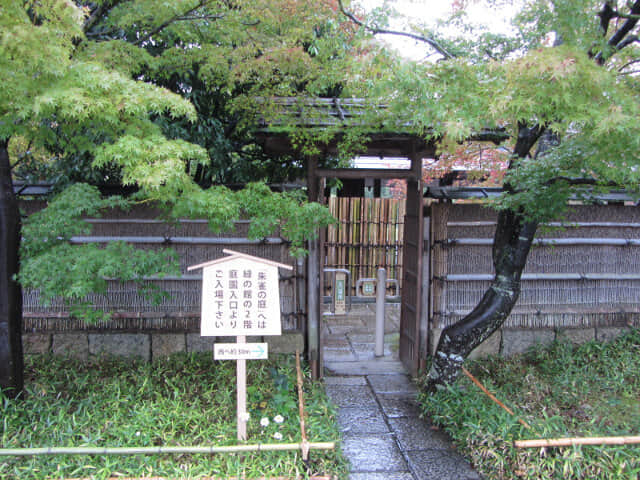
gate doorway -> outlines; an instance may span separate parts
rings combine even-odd
[[[407,180],[406,210],[404,226],[402,261],[403,269],[398,331],[399,345],[397,354],[405,369],[414,377],[424,365],[427,348],[427,330],[426,319],[421,313],[426,310],[425,303],[427,299],[422,289],[423,270],[424,226],[422,180],[422,158],[434,153],[431,148],[416,149],[415,138],[410,138],[406,140],[411,152],[405,154],[411,161],[411,169],[318,169],[310,164],[308,181],[310,198],[326,204],[326,199],[323,195],[324,185],[327,178],[348,179],[374,179],[401,178]],[[324,256],[326,235],[322,232],[316,245],[309,251],[315,254],[309,257],[309,279],[319,277],[313,285],[309,285],[308,296],[317,295],[317,306],[313,299],[309,304],[308,329],[317,331],[317,335],[307,335],[310,359],[316,347],[317,366],[313,373],[320,377],[324,367],[323,357],[325,342],[322,337],[330,334],[331,328],[324,328],[322,315],[323,309],[324,276],[323,272],[325,260]],[[334,318],[331,322],[334,329],[339,326]],[[397,156],[397,150],[393,153]]]
[[[287,135],[267,127],[257,134],[266,153],[304,158],[307,169],[307,194],[310,201],[326,204],[324,193],[325,181],[330,178],[343,179],[406,179],[408,186],[407,192],[403,256],[404,267],[399,334],[399,356],[407,371],[415,376],[426,358],[427,326],[423,312],[427,301],[422,284],[423,274],[423,248],[424,236],[423,225],[422,158],[434,158],[436,151],[435,143],[426,141],[421,137],[410,134],[387,132],[370,134],[360,154],[370,156],[408,158],[411,162],[410,169],[354,168],[338,169],[321,168],[323,156],[335,156],[338,151],[338,139],[319,145],[320,154],[305,157],[294,146]],[[323,292],[324,244],[326,232],[319,232],[319,237],[308,242],[308,256],[306,262],[306,310],[302,313],[303,317],[306,356],[314,378],[321,378],[323,373],[322,308]],[[343,107],[328,99],[316,99],[310,102],[322,109],[334,126],[336,118],[345,118],[350,113]],[[323,128],[323,122],[316,124],[311,119],[308,128]]]

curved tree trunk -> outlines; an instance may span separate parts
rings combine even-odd
[[[464,359],[479,345],[491,336],[504,322],[513,308],[520,294],[520,280],[537,228],[537,223],[525,221],[521,216],[510,211],[501,211],[498,217],[493,249],[493,262],[496,273],[491,285],[477,306],[468,315],[458,322],[448,327],[442,332],[429,374],[429,387],[432,391],[442,385],[448,385],[454,382],[458,375]]]
[[[14,193],[8,151],[8,141],[0,141],[0,389],[13,398],[23,390],[23,357],[21,336],[22,324],[22,291],[15,277],[18,273],[19,263],[20,217],[17,199]]]
[[[427,390],[432,392],[443,386],[452,384],[459,375],[462,364],[471,351],[491,336],[504,322],[511,312],[520,294],[521,276],[538,226],[536,222],[526,220],[522,214],[509,210],[504,210],[499,213],[494,239],[492,253],[495,276],[492,283],[477,306],[464,318],[443,330],[429,371]],[[534,144],[540,139],[536,156],[542,155],[558,141],[553,133],[537,126],[530,128],[520,123],[518,135],[514,149],[514,155],[522,159],[527,157]],[[510,186],[505,184],[505,190],[509,190]]]

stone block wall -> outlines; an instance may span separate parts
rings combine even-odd
[[[497,331],[488,339],[474,350],[470,355],[470,359],[482,358],[491,355],[496,355],[507,357],[524,353],[537,345],[545,345],[557,340],[566,340],[576,344],[580,344],[595,340],[603,342],[609,342],[633,327],[627,326],[620,326],[614,327],[608,326],[604,327],[574,328],[554,329],[543,328],[533,329],[504,328]],[[436,349],[442,329],[431,329],[431,345],[432,353]]]
[[[146,361],[152,361],[175,353],[212,352],[214,342],[233,342],[232,337],[203,337],[198,333],[166,333],[162,332],[120,333],[86,332],[74,332],[23,333],[23,347],[25,355],[51,354],[70,357],[85,361],[106,356],[116,356],[130,358],[140,358]],[[265,342],[269,344],[269,353],[293,353],[304,350],[304,340],[301,332],[284,332],[282,336],[262,337],[248,337],[247,342]]]

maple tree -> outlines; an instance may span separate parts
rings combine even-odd
[[[302,252],[305,240],[331,219],[325,207],[303,201],[297,193],[273,193],[261,182],[236,193],[216,182],[281,179],[300,172],[301,162],[295,158],[275,159],[264,156],[249,134],[259,121],[278,113],[270,101],[274,96],[339,94],[355,29],[334,14],[336,6],[329,3],[277,1],[175,0],[167,3],[150,0],[98,0],[94,1],[48,0],[31,1],[3,0],[0,10],[0,68],[4,74],[0,96],[0,387],[14,396],[22,387],[21,314],[21,284],[40,289],[47,298],[56,295],[75,302],[90,290],[104,287],[103,276],[130,279],[171,267],[163,257],[150,258],[123,245],[69,249],[65,239],[88,228],[80,220],[81,215],[98,214],[102,208],[138,201],[154,201],[175,217],[206,217],[213,231],[227,229],[241,216],[253,219],[250,234],[258,239],[277,227],[292,242],[293,252]],[[26,225],[21,234],[21,220],[12,182],[14,174],[58,179],[72,188]],[[136,196],[103,199],[95,189],[77,181],[135,187]]]
[[[504,193],[493,205],[499,211],[493,246],[494,279],[477,306],[463,320],[443,330],[428,376],[430,390],[454,382],[467,355],[502,325],[519,297],[521,275],[539,223],[560,217],[566,212],[569,198],[591,200],[599,193],[623,188],[631,195],[638,195],[640,176],[639,87],[637,66],[640,62],[638,40],[640,1],[523,0],[510,32],[500,34],[474,24],[474,18],[467,15],[467,7],[475,2],[455,2],[451,17],[437,24],[421,24],[417,18],[411,18],[412,31],[392,31],[386,18],[375,13],[368,18],[356,15],[341,1],[342,13],[371,34],[386,33],[422,42],[428,61],[399,60],[392,54],[380,55],[374,64],[363,65],[359,78],[378,78],[361,84],[363,96],[388,107],[375,113],[385,122],[408,121],[416,133],[438,141],[443,151],[454,154],[466,140],[481,132],[494,132],[496,143],[509,138],[505,145],[511,150],[505,160]],[[503,2],[486,0],[481,4],[498,12]]]

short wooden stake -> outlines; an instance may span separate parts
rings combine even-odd
[[[300,359],[300,354],[298,350],[296,350],[297,387],[298,391],[300,427],[301,431],[302,459],[306,462],[309,458],[309,443],[306,435],[303,390],[303,380]]]
[[[544,439],[520,440],[513,441],[516,448],[531,448],[554,447],[561,447],[583,445],[615,445],[640,444],[640,436],[619,436],[615,437],[582,437],[566,438]]]
[[[478,386],[488,397],[496,403],[502,408],[506,411],[513,416],[515,416],[515,414],[510,408],[505,405],[486,389],[482,383],[478,380],[465,368],[461,367],[462,370],[465,375],[470,378],[472,382]],[[527,422],[520,418],[517,418],[518,422],[520,423],[528,429],[531,429],[530,425]]]

